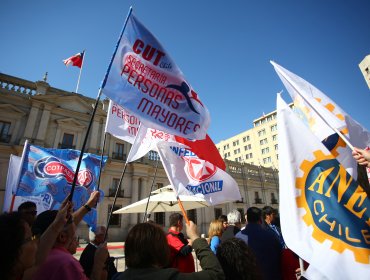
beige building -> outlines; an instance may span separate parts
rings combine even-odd
[[[10,154],[21,156],[26,139],[32,144],[48,148],[64,148],[81,149],[91,117],[92,109],[95,99],[51,87],[46,80],[33,82],[0,73],[0,209],[3,209],[6,181]],[[238,208],[242,213],[249,206],[264,207],[266,204],[278,208],[278,174],[276,169],[262,167],[248,163],[258,164],[254,158],[238,162],[228,161],[236,157],[228,155],[226,160],[227,172],[234,177],[238,184],[242,196],[242,200],[215,206],[188,211],[188,216],[197,223],[200,233],[207,233],[209,222],[222,214],[226,214],[233,209]],[[155,189],[170,184],[161,163],[154,179],[157,158],[155,153],[149,153],[146,157],[127,165],[121,188],[118,192],[115,210],[148,196],[152,184]],[[105,192],[105,199],[97,205],[98,215],[98,223],[103,225],[107,223],[109,211],[113,204],[115,192],[123,170],[126,157],[130,149],[130,144],[107,135],[105,153],[108,157],[107,163],[102,173],[100,188]],[[103,100],[98,106],[87,143],[86,152],[100,154],[101,147],[104,139],[104,130],[108,100]],[[109,241],[120,241],[124,240],[129,229],[135,224],[142,221],[144,213],[136,214],[113,215],[109,232]],[[271,127],[272,122],[262,123],[262,118],[260,124],[256,119],[255,124],[256,132],[241,135],[239,146],[244,147],[243,137],[250,136],[249,142],[255,150],[254,142],[268,137],[268,145],[275,134]],[[167,228],[169,213],[157,213],[150,218]],[[79,235],[86,239],[88,235],[87,225],[81,224],[79,228]],[[276,157],[271,148],[265,157]],[[258,136],[258,130],[265,128],[265,135]],[[233,150],[231,141],[230,147],[226,151],[222,151],[222,155]]]
[[[253,128],[220,142],[216,146],[223,158],[233,161],[278,169],[278,154],[277,131],[276,111],[274,111],[253,121]]]
[[[370,90],[370,55],[368,55],[360,62],[359,67]]]

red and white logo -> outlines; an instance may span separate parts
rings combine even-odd
[[[212,177],[217,171],[217,167],[211,163],[207,161],[197,158],[195,158],[183,157],[183,159],[186,163],[185,169],[187,174],[188,174],[192,179],[200,182],[205,181]]]

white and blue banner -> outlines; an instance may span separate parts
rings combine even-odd
[[[49,204],[50,209],[59,209],[60,204],[70,193],[80,153],[80,151],[67,149],[48,149],[36,146],[30,145],[26,143],[24,148],[21,171],[16,196],[27,197],[40,197],[44,204]],[[92,154],[85,153],[82,159],[81,165],[73,195],[73,199],[74,211],[86,203],[90,196],[91,192],[97,190],[97,182],[99,174],[100,164],[100,156]],[[83,219],[90,227],[95,228],[97,216],[96,209],[92,209]],[[103,199],[103,191],[99,199]],[[104,157],[103,167],[106,160]]]

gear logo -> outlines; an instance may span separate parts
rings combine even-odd
[[[312,237],[322,244],[326,240],[331,241],[331,249],[335,250],[340,253],[348,250],[352,251],[356,262],[364,264],[369,264],[370,250],[370,200],[366,195],[362,188],[345,170],[332,155],[326,155],[321,151],[314,152],[315,159],[312,161],[303,161],[299,167],[304,173],[303,177],[296,178],[296,186],[300,191],[300,195],[296,198],[298,207],[306,209],[306,213],[302,218],[306,225],[313,228]]]
[[[194,158],[184,157],[183,158],[186,163],[186,173],[194,180],[200,182],[205,181],[212,177],[217,171],[217,167],[214,165],[204,160],[198,158]]]

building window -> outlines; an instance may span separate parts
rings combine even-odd
[[[260,140],[260,145],[263,145],[268,143],[267,140],[267,138],[263,138],[265,139]]]
[[[154,215],[154,219],[155,223],[160,225],[165,226],[165,213],[163,212],[155,212]]]
[[[109,197],[114,197],[116,193],[117,188],[119,184],[120,179],[118,178],[113,178],[111,187],[109,189]],[[120,189],[118,191],[117,197],[124,197],[124,191]],[[121,185],[120,187],[122,187]]]
[[[112,214],[110,219],[109,224],[111,226],[115,226],[120,227],[121,225],[121,215],[116,215]],[[107,220],[109,217],[109,215],[112,208],[112,205],[108,205],[108,211],[107,216],[108,214]],[[115,205],[113,208],[113,212],[121,208],[121,206],[119,205]]]
[[[271,193],[271,204],[277,204],[278,203],[276,197],[275,198],[275,193]]]
[[[222,208],[214,208],[214,218],[217,219],[222,215]]]
[[[269,147],[265,148],[264,148],[261,150],[262,154],[266,154],[269,153]]]
[[[255,204],[261,204],[262,203],[262,199],[260,198],[259,193],[260,192],[256,191],[254,196]]]
[[[277,129],[277,124],[276,124],[272,126],[271,127],[271,132],[274,131],[278,130]]]
[[[7,143],[9,144],[11,135],[9,135],[10,127],[11,123],[7,122],[0,121],[0,142]]]
[[[229,144],[227,144],[224,146],[224,150],[229,149]]]
[[[235,146],[239,145],[239,140],[237,140],[233,142],[233,146]]]
[[[275,144],[274,147],[275,151],[279,150],[278,149],[278,144]]]
[[[271,163],[271,157],[266,157],[268,158],[263,158],[263,162],[264,164]]]
[[[277,135],[276,134],[272,136],[272,140],[275,141],[277,140]]]
[[[258,135],[259,137],[265,135],[266,133],[265,129],[261,129],[263,130],[258,131]]]
[[[253,159],[253,156],[251,152],[249,155],[250,160],[252,157]]]
[[[113,159],[124,160],[126,159],[126,155],[124,153],[124,144],[118,143],[116,143],[115,150],[116,151],[112,153],[112,157]]]
[[[159,154],[155,151],[149,151],[148,155],[148,159],[153,161],[157,161],[160,160]]]
[[[196,224],[197,224],[197,216],[196,209],[191,209],[193,210],[187,210],[187,213],[188,219],[192,221]]]
[[[159,189],[164,187],[163,184],[164,183],[157,183],[156,185],[157,189]]]
[[[73,134],[65,133],[63,135],[62,144],[60,146],[61,149],[73,149],[76,147],[74,146],[73,145],[74,136]]]

